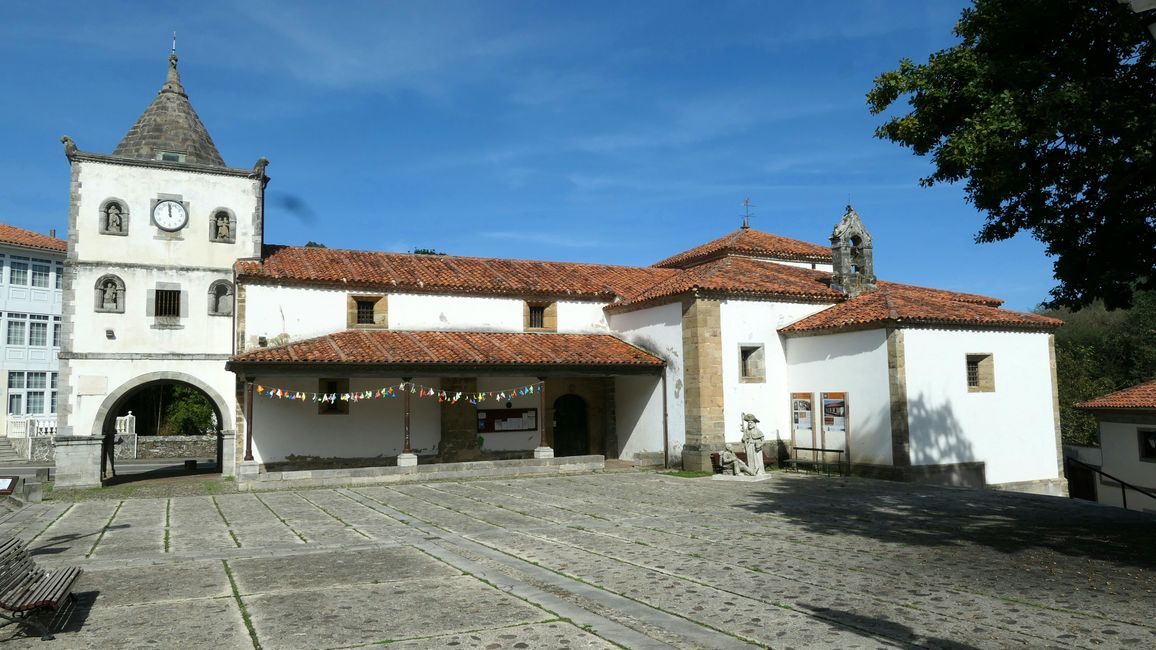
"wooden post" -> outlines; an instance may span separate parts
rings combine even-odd
[[[252,379],[247,379],[245,392],[246,400],[246,417],[245,448],[244,461],[254,461],[252,449],[253,429],[253,412],[254,390],[254,384]]]
[[[407,384],[404,390],[404,433],[403,454],[412,454],[411,445],[411,392],[412,386],[408,386],[413,378],[403,378],[403,382]]]
[[[538,377],[539,383],[539,411],[540,433],[540,442],[539,447],[551,447],[547,440],[546,425],[546,401],[544,388],[546,377]]]

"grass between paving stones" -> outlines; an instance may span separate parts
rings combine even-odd
[[[97,546],[103,538],[104,534],[108,530],[119,511],[123,505],[124,501],[119,501],[116,507],[106,523],[101,529],[89,550],[85,555],[86,558],[90,558],[94,552]]]
[[[215,508],[225,525],[228,533],[238,548],[242,546],[239,540],[231,528],[231,525],[220,506],[215,496],[211,496],[210,498]]]
[[[164,552],[166,553],[170,552],[170,529],[171,517],[170,519],[171,511],[171,499],[167,499],[166,502],[164,536]]]
[[[287,520],[282,517],[265,502],[261,497],[254,493],[254,498],[266,508],[278,520],[285,526],[304,543],[309,543],[305,536],[292,527],[292,526]]]
[[[712,476],[714,472],[706,471],[676,470],[669,471],[658,472],[664,475],[681,478],[700,478]]]
[[[237,603],[244,623],[250,636],[254,650],[263,650],[252,622],[246,606],[241,597],[234,578],[228,563],[226,560],[222,560],[223,567],[230,584],[232,595]]]

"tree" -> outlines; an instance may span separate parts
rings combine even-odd
[[[310,240],[303,247],[309,247],[326,248],[325,244],[320,243]]]
[[[412,254],[427,255],[436,255],[443,256],[447,254],[432,248],[418,248],[414,248],[411,252]]]
[[[165,418],[160,431],[161,435],[202,435],[214,429],[213,421],[214,413],[213,406],[206,396],[198,390],[180,385],[171,385],[163,388],[171,389],[171,394],[165,409]]]
[[[954,31],[961,43],[932,55],[924,65],[903,58],[898,68],[877,76],[867,99],[872,114],[881,114],[902,98],[912,107],[908,114],[889,117],[876,131],[876,135],[931,157],[934,170],[920,184],[965,181],[966,198],[987,215],[976,239],[983,243],[1007,239],[1022,231],[1031,232],[1055,258],[1054,274],[1059,284],[1051,292],[1050,306],[1080,308],[1101,298],[1109,309],[1130,306],[1134,290],[1156,288],[1156,48],[1143,20],[1117,0],[974,0],[974,7],[965,9]]]

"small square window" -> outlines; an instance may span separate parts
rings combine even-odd
[[[1139,429],[1138,432],[1140,451],[1140,460],[1147,462],[1156,462],[1156,429]]]
[[[557,303],[535,302],[526,302],[524,305],[524,329],[528,331],[532,330],[557,331]]]
[[[756,383],[765,381],[765,357],[764,346],[760,345],[740,345],[740,381],[748,383]]]
[[[318,414],[324,415],[333,414],[349,414],[349,401],[341,399],[343,395],[348,396],[349,388],[349,379],[327,379],[319,379],[318,391],[319,395]]]
[[[180,290],[162,289],[155,289],[155,316],[159,318],[179,318],[181,315],[180,302]]]
[[[544,328],[545,318],[545,306],[537,305],[531,305],[529,308],[529,328]]]
[[[994,392],[994,362],[992,354],[966,354],[966,379],[969,392]]]
[[[356,302],[357,315],[356,313],[356,324],[374,324],[374,307],[377,301],[365,299],[358,299]]]

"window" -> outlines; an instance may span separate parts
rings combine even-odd
[[[58,373],[41,371],[9,371],[8,376],[9,395],[8,404],[8,413],[12,415],[43,415],[56,413],[57,397]]]
[[[1140,460],[1147,462],[1156,462],[1156,429],[1139,429],[1138,432],[1140,451]]]
[[[319,379],[318,391],[322,400],[318,402],[318,414],[349,414],[349,401],[341,399],[343,395],[347,396],[349,389],[349,379],[325,379]]]
[[[765,381],[765,357],[764,346],[752,344],[750,345],[740,345],[740,381],[744,383],[759,383]]]
[[[7,327],[7,345],[26,345],[26,332],[27,322],[26,324],[27,314],[9,313]]]
[[[51,264],[37,260],[31,264],[32,274],[32,286],[39,288],[48,288],[51,275]]]
[[[233,287],[227,280],[218,280],[210,285],[208,295],[208,311],[209,315],[220,316],[231,316],[233,313]]]
[[[53,347],[61,347],[61,336],[62,330],[61,317],[57,316],[53,316]]]
[[[46,315],[34,315],[29,316],[30,321],[29,326],[29,346],[48,346],[48,324],[49,317]]]
[[[166,289],[155,289],[155,308],[154,315],[159,318],[179,318],[181,315],[180,302],[180,290]]]
[[[524,309],[524,330],[532,330],[557,331],[557,308],[556,303],[536,302],[526,302]]]
[[[63,289],[63,276],[64,270],[63,265],[58,263],[55,267],[55,289]]]
[[[994,363],[992,354],[966,354],[966,379],[969,392],[994,392]]]
[[[124,313],[125,309],[125,284],[119,277],[111,274],[100,277],[95,284],[94,311],[101,312]]]
[[[157,160],[168,162],[185,162],[186,159],[185,154],[177,152],[161,151],[157,151]]]
[[[386,296],[358,295],[350,295],[347,300],[347,328],[384,328],[388,327],[387,304]]]
[[[29,264],[26,258],[16,258],[14,257],[10,263],[9,283],[13,285],[28,285],[28,274]]]

